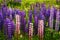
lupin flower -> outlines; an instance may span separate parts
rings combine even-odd
[[[13,20],[11,21],[12,29],[11,27],[12,31],[12,35],[14,35],[15,28],[15,24]]]
[[[44,20],[38,20],[38,34],[40,38],[40,40],[43,40],[44,34]]]
[[[32,10],[29,10],[29,19],[31,23],[32,21]]]
[[[32,40],[33,34],[33,24],[31,22],[29,25],[29,40]]]
[[[6,16],[8,16],[12,21],[12,19],[13,15],[12,17],[13,12],[12,8],[9,8],[7,11]]]
[[[37,11],[35,6],[34,10],[33,14],[34,12],[34,16],[37,15]]]
[[[31,23],[29,19],[28,21],[28,29],[27,29],[29,33],[29,24]]]
[[[36,15],[34,18],[34,34],[37,34],[38,32],[38,17]]]
[[[45,19],[44,14],[43,16],[42,12],[41,10],[38,16],[38,19],[43,20]]]
[[[56,19],[55,30],[58,31],[59,29],[59,15],[60,17],[59,13],[59,9],[58,8],[56,15]]]
[[[24,32],[26,32],[26,28],[25,30],[26,26],[26,18],[24,18],[24,30],[23,28]]]
[[[24,11],[19,12],[21,13],[21,23],[23,24],[24,19],[25,15],[26,15]]]
[[[54,9],[55,8],[51,7],[50,12],[49,23],[50,28],[53,29],[53,25],[54,13]]]
[[[5,20],[7,11],[7,6],[5,5],[3,5],[2,8],[3,17]]]
[[[41,10],[40,10],[45,17],[46,11],[46,7],[44,3],[41,5]]]
[[[4,33],[7,37],[7,40],[12,40],[12,24],[9,18],[6,18],[4,22]]]
[[[40,3],[37,2],[36,5],[36,7],[40,7]]]
[[[57,10],[54,6],[54,19],[56,19],[56,16]]]
[[[49,7],[46,11],[45,17],[49,19],[50,13],[50,9]]]
[[[23,32],[24,31],[26,26],[25,22],[26,23],[25,15],[26,17],[25,11],[21,11],[20,14],[21,12],[21,22],[20,20],[21,24],[21,28]]]
[[[34,18],[35,25],[39,24],[38,23],[38,17],[36,15]]]
[[[2,30],[3,24],[3,17],[1,9],[0,11],[0,30]]]

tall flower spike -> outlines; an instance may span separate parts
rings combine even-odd
[[[29,19],[31,23],[32,21],[32,10],[29,10]]]
[[[59,13],[59,9],[58,8],[56,15],[56,19],[55,30],[58,31],[59,29],[59,15],[60,17]]]
[[[2,12],[0,9],[0,30],[2,30],[3,24],[3,20],[4,22]]]
[[[8,37],[5,39],[9,40],[12,40],[12,24],[9,18],[5,18],[7,19],[4,21],[4,34]]]
[[[8,11],[7,16],[8,14],[8,16],[12,21],[12,16],[13,18],[12,14],[13,12],[12,8],[9,8]]]
[[[29,40],[32,40],[33,34],[33,24],[31,22],[29,25]]]
[[[16,19],[16,26],[15,31],[15,35],[17,39],[18,40],[18,39],[20,32],[20,16],[17,14],[15,15]]]
[[[34,16],[34,34],[36,35],[38,32],[38,17],[36,16]]]
[[[5,20],[7,11],[7,6],[5,5],[3,5],[2,8],[3,17]]]
[[[45,16],[46,12],[46,7],[44,3],[41,5],[41,11],[44,16]]]
[[[43,16],[42,12],[41,10],[38,16],[38,19],[43,20],[45,19],[44,14]]]
[[[54,16],[53,18],[54,14],[54,9],[55,8],[51,7],[50,12],[49,23],[50,28],[53,29],[53,20]]]
[[[38,34],[40,38],[40,40],[43,40],[44,34],[44,20],[38,20]]]
[[[45,17],[49,19],[50,13],[50,9],[49,7],[46,11],[46,15],[45,13],[46,16]]]

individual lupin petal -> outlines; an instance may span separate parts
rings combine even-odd
[[[55,30],[58,31],[59,29],[59,15],[60,17],[59,13],[59,9],[58,8],[56,15],[56,19]]]

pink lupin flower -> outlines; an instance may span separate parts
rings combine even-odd
[[[40,38],[40,40],[43,40],[44,32],[44,20],[39,20],[38,23],[38,34]]]
[[[31,22],[29,25],[29,40],[32,40],[33,32],[33,24]]]
[[[16,14],[15,18],[16,16],[16,25],[15,32],[17,36],[17,40],[20,33],[20,15]]]

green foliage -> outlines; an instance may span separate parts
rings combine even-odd
[[[5,38],[4,33],[0,31],[0,40],[4,40]]]
[[[60,36],[59,32],[57,32],[54,30],[52,30],[48,28],[46,28],[45,31],[45,35],[44,40],[60,40],[59,36],[60,38]]]

